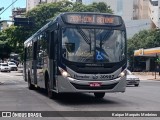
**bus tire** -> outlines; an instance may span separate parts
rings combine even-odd
[[[45,72],[45,86],[47,94],[47,95],[51,100],[53,97],[53,93],[50,87],[49,76],[47,72]]]
[[[33,84],[31,82],[30,74],[28,72],[28,86],[29,90],[34,90],[35,88]]]
[[[94,93],[95,97],[96,98],[100,99],[103,98],[105,96],[105,92],[96,92]]]
[[[50,99],[54,98],[53,97],[53,92],[52,92],[49,84],[49,80],[47,83],[47,94]]]
[[[46,71],[45,78],[45,83],[47,94],[50,99],[57,99],[58,95],[58,93],[53,92],[50,87],[50,82],[49,77],[47,72]]]

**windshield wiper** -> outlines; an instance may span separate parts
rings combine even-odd
[[[100,49],[102,49],[102,45],[104,44],[106,39],[109,38],[109,37],[113,31],[114,30],[111,30],[106,33],[105,34],[102,38],[102,35],[100,35]]]
[[[88,44],[90,45],[90,52],[91,52],[91,35],[89,34],[89,38],[87,36],[81,28],[77,26],[77,29],[80,34],[83,38],[85,41]],[[90,38],[90,39],[89,39]]]
[[[87,36],[80,27],[77,26],[77,29],[80,34],[86,42],[88,44],[92,43],[91,42],[90,38],[89,40]]]

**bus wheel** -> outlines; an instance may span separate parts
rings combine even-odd
[[[54,92],[50,89],[49,83],[48,81],[47,88],[47,93],[49,98],[52,99],[57,99],[58,97],[58,93]]]
[[[29,73],[28,76],[28,87],[30,90],[34,90],[35,88],[33,84],[31,83],[31,79]]]
[[[97,92],[99,93],[94,93],[95,97],[101,99],[99,98],[103,98],[105,96],[105,92]]]

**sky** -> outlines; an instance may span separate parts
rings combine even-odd
[[[0,12],[1,16],[0,14],[1,20],[10,20],[11,18],[10,17],[12,14],[12,9],[17,7],[26,8],[26,0],[16,0],[18,1],[14,0],[0,0],[0,8],[3,7],[4,7],[4,9],[2,10]],[[6,10],[7,7],[10,6],[4,13],[2,13],[5,8]],[[10,5],[15,1],[17,1],[11,6]]]

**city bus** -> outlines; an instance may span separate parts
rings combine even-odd
[[[125,92],[126,84],[126,68],[127,64],[126,39],[126,28],[124,22],[120,16],[105,13],[79,12],[65,12],[67,13],[62,13],[57,16],[40,29],[34,34],[24,42],[24,48],[25,52],[24,59],[24,78],[28,83],[28,88],[31,89],[37,88],[37,87],[46,89],[49,98],[53,98],[60,93],[94,93],[95,98],[103,98],[106,93],[121,92]]]

